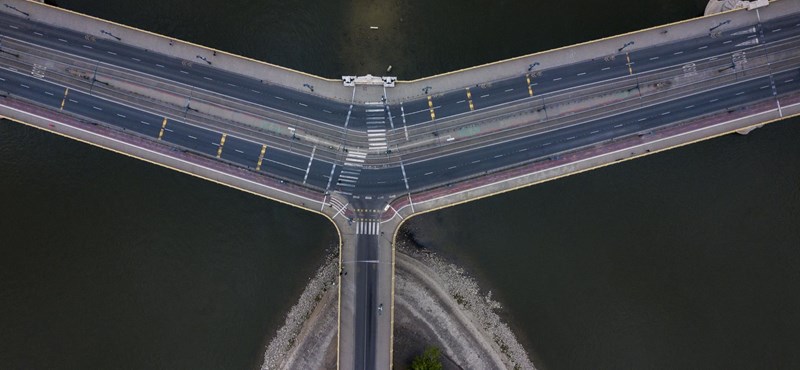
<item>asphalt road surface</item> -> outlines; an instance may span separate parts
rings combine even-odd
[[[563,151],[652,129],[685,119],[769,98],[768,91],[761,89],[765,81],[757,80],[719,87],[715,90],[562,129],[416,163],[405,163],[405,177],[397,162],[383,169],[363,168],[363,154],[356,150],[343,154],[337,163],[311,157],[312,153],[289,152],[267,146],[259,171],[320,190],[337,190],[346,194],[389,196],[436,185],[522,162],[545,158]],[[29,21],[9,14],[0,14],[0,32],[3,36],[140,72],[303,117],[314,123],[342,126],[347,122],[350,130],[369,130],[375,136],[370,148],[386,145],[379,137],[380,133],[403,124],[410,126],[432,124],[428,99],[405,101],[400,105],[355,105],[343,104],[215,68],[200,60],[187,67],[183,61],[130,46],[112,39],[97,38],[90,42],[83,34]],[[541,70],[533,69],[529,92],[527,71],[521,71],[519,77],[490,83],[478,83],[469,90],[471,100],[462,89],[430,98],[437,122],[456,115],[462,116],[470,112],[468,100],[472,101],[474,109],[491,109],[499,104],[523,100],[558,91],[663,68],[674,67],[704,59],[728,57],[737,50],[800,36],[800,16],[792,15],[757,26],[733,28],[714,38],[706,36],[648,48],[616,53],[613,59],[602,57],[579,63]],[[109,124],[146,137],[158,138],[186,149],[225,160],[252,169],[256,167],[264,143],[228,135],[220,153],[222,133],[185,123],[180,117],[168,117],[162,133],[163,116],[71,90],[64,106],[64,111]],[[55,108],[61,105],[65,87],[32,76],[26,72],[3,69],[2,90]],[[780,94],[798,90],[800,79],[794,69],[774,76],[776,92]]]
[[[629,51],[610,51],[609,55],[574,64],[520,72],[517,77],[499,81],[477,81],[470,88],[390,105],[381,103],[350,106],[234,73],[219,70],[199,59],[188,67],[184,61],[127,45],[110,38],[87,39],[84,34],[29,21],[12,15],[0,13],[0,40],[17,40],[127,69],[300,117],[312,125],[336,126],[365,132],[368,142],[363,144],[371,151],[350,148],[333,161],[315,158],[315,151],[306,152],[281,150],[263,142],[192,124],[183,117],[136,108],[119,101],[113,101],[61,85],[48,78],[33,76],[30,71],[0,66],[0,89],[10,95],[139,136],[160,141],[321,191],[338,191],[348,195],[359,195],[363,202],[367,195],[378,203],[394,196],[425,188],[452,183],[456,179],[471,177],[503,167],[539,160],[546,161],[564,152],[622,137],[641,134],[688,119],[713,113],[739,109],[748,105],[800,90],[800,72],[796,66],[773,71],[770,75],[743,77],[675,98],[643,106],[633,105],[626,111],[564,127],[415,161],[391,163],[381,168],[364,167],[366,156],[387,146],[387,133],[404,125],[411,130],[469,115],[475,110],[487,112],[510,102],[533,101],[546,94],[667,68],[679,69],[686,63],[731,57],[737,51],[800,37],[800,16],[792,15],[755,26],[732,28],[715,37],[706,36]],[[377,286],[378,260],[379,224],[369,220],[354,220],[358,240],[353,274],[356,280],[355,368],[372,368],[376,358],[376,328],[378,321],[387,319],[379,309]]]

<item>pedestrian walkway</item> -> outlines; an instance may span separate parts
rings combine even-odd
[[[380,227],[380,221],[375,221],[369,220],[371,221],[358,221],[356,227],[357,231],[356,232],[357,235],[379,235]]]

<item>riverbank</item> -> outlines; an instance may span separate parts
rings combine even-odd
[[[474,279],[465,274],[463,269],[431,253],[417,244],[405,233],[400,233],[397,243],[396,267],[394,347],[394,366],[399,369],[406,368],[415,356],[423,352],[426,347],[435,346],[441,349],[445,369],[475,368],[492,369],[506,368],[535,369],[526,352],[507,325],[497,315],[502,306],[491,298],[491,293],[484,294]],[[287,313],[284,326],[278,330],[266,349],[262,369],[334,368],[336,361],[337,300],[337,256],[330,255],[312,278],[296,304]]]

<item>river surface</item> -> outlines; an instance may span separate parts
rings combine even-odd
[[[800,334],[800,121],[774,123],[745,137],[732,135],[412,219],[408,228],[427,247],[466,266],[505,306],[503,313],[542,369],[703,368],[799,368]],[[259,367],[264,347],[327,250],[337,241],[334,229],[318,216],[4,120],[0,125],[0,241],[0,368],[242,369]],[[705,0],[653,1],[438,1],[92,0],[58,0],[63,7],[319,75],[380,74],[389,64],[401,79],[410,79],[701,15]]]

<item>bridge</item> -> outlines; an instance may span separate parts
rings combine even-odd
[[[800,113],[800,0],[779,0],[762,7],[731,11],[413,81],[396,81],[393,77],[345,76],[341,80],[321,78],[33,2],[13,0],[0,7],[0,115],[25,124],[324,215],[336,225],[340,238],[338,367],[348,370],[391,367],[394,275],[394,235],[403,221],[415,215],[737,131],[741,132]]]

